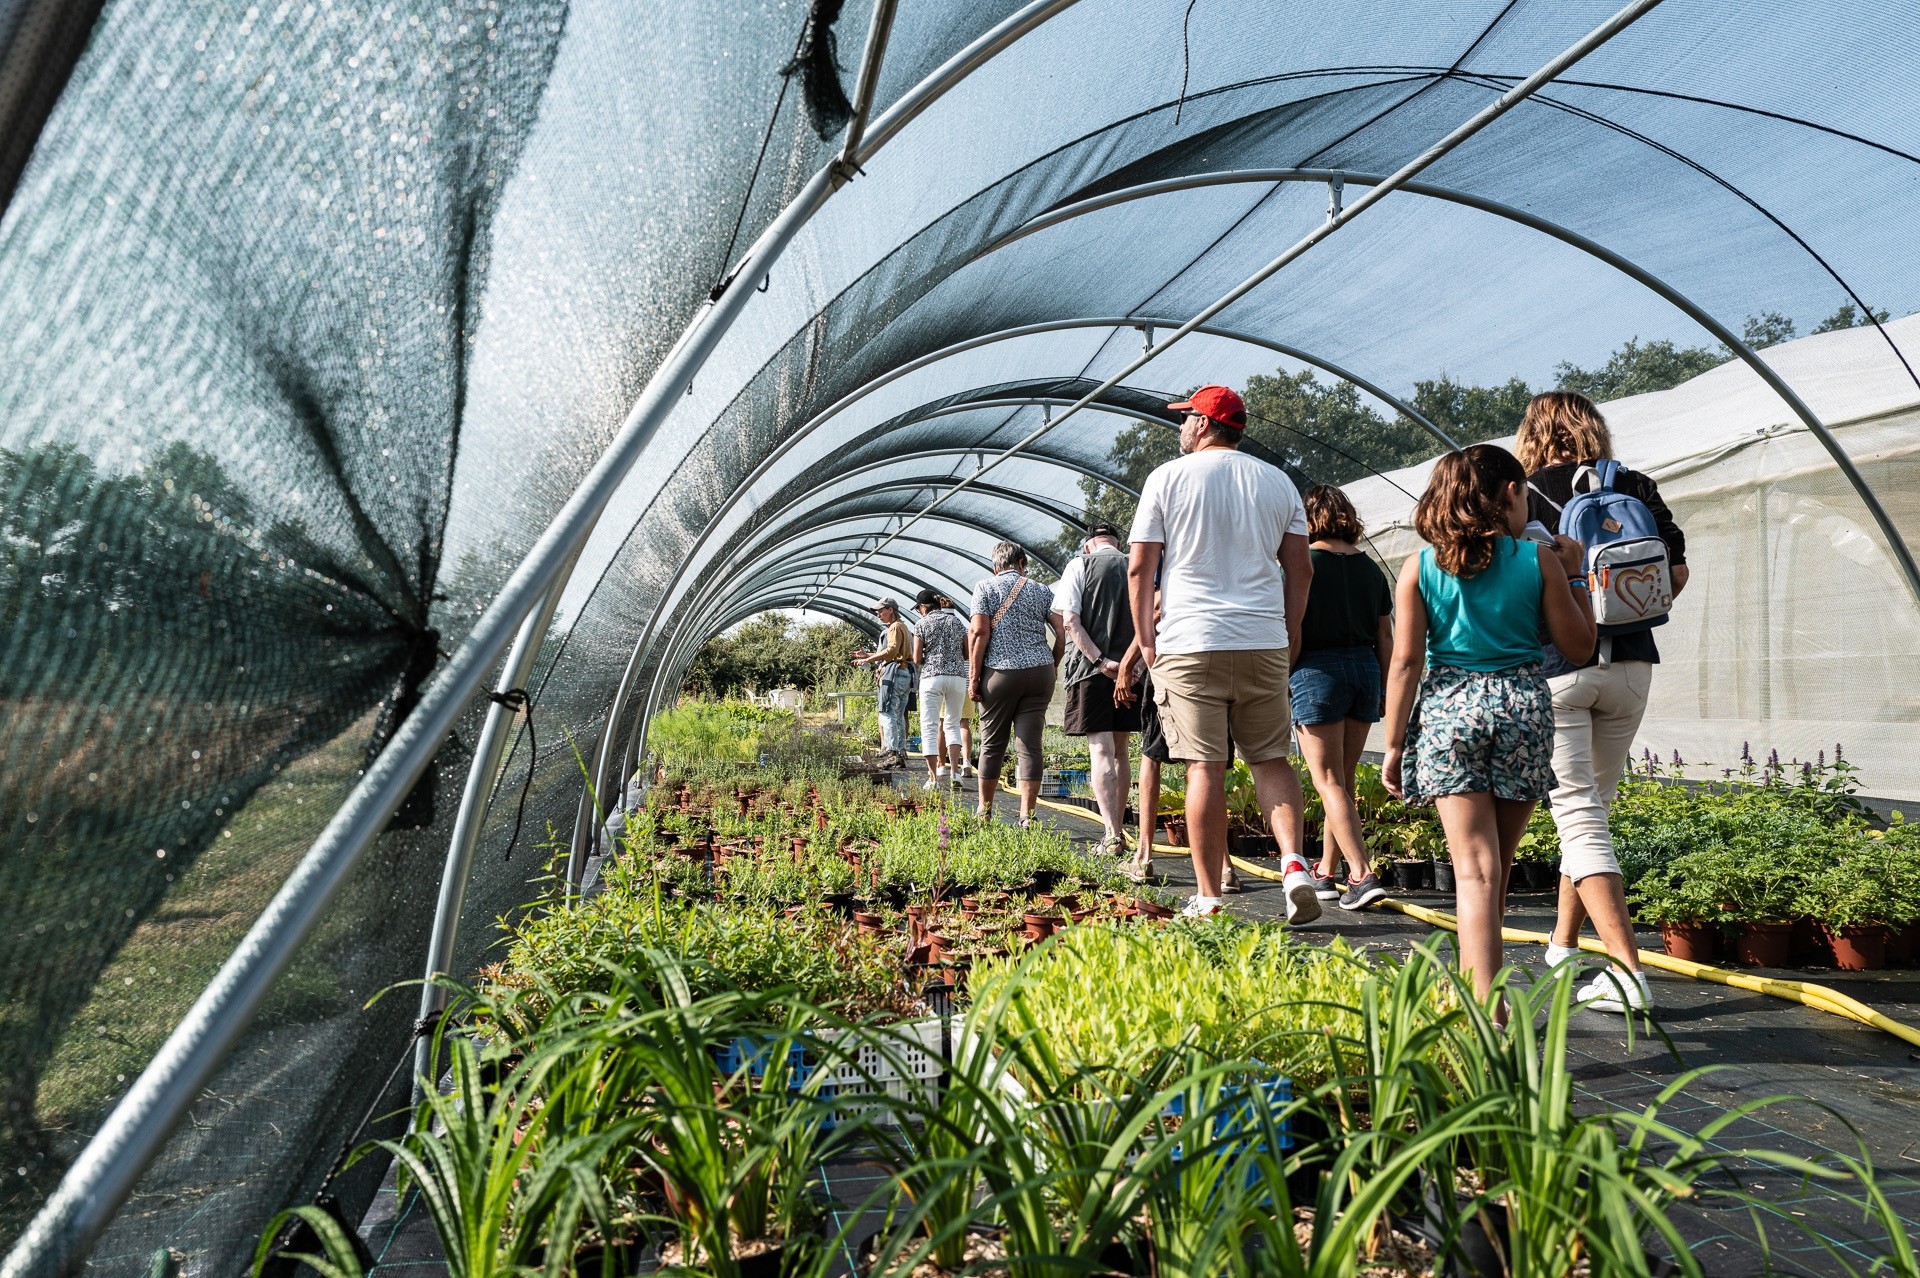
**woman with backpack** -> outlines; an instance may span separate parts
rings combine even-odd
[[[1537,803],[1549,792],[1554,736],[1551,695],[1541,671],[1540,637],[1544,631],[1562,652],[1584,658],[1592,652],[1596,633],[1579,565],[1583,548],[1564,537],[1551,547],[1520,539],[1528,520],[1527,474],[1515,456],[1492,444],[1478,444],[1440,457],[1414,513],[1414,526],[1429,548],[1405,560],[1396,587],[1397,628],[1387,691],[1384,782],[1395,797],[1431,798],[1438,809],[1455,872],[1459,963],[1484,999],[1501,964],[1506,885],[1514,851]],[[1408,739],[1417,683],[1419,696],[1417,737]]]
[[[1659,658],[1650,620],[1624,629],[1605,626],[1592,656],[1574,661],[1549,646],[1543,662],[1552,694],[1555,730],[1550,808],[1561,842],[1558,912],[1547,961],[1551,967],[1576,957],[1581,926],[1590,916],[1605,950],[1626,973],[1602,972],[1578,994],[1589,1006],[1606,1011],[1646,1010],[1651,1001],[1624,895],[1623,879],[1609,833],[1610,809],[1647,704],[1653,666]],[[1580,504],[1593,509],[1609,488],[1645,509],[1610,501],[1612,511],[1594,510],[1595,548],[1611,536],[1636,531],[1624,525],[1650,519],[1666,552],[1669,604],[1687,582],[1684,536],[1650,478],[1612,462],[1612,440],[1603,416],[1585,395],[1558,390],[1532,398],[1516,439],[1516,453],[1529,473],[1530,518],[1566,532],[1566,520],[1582,521],[1575,497],[1598,493]]]

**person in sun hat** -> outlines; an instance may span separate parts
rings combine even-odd
[[[1289,650],[1295,647],[1312,573],[1304,506],[1292,480],[1276,467],[1241,451],[1247,411],[1237,391],[1210,384],[1168,407],[1187,414],[1179,430],[1182,456],[1153,470],[1143,485],[1130,535],[1129,590],[1141,658],[1151,673],[1159,720],[1172,758],[1187,762],[1186,809],[1197,887],[1185,913],[1202,916],[1221,909],[1227,860],[1225,786],[1231,738],[1252,771],[1259,800],[1280,845],[1289,923],[1318,919],[1322,908],[1301,850],[1304,841],[1302,789],[1290,760]],[[1156,579],[1160,594],[1160,617],[1154,609]]]
[[[1097,850],[1113,855],[1125,850],[1124,824],[1130,778],[1128,737],[1140,729],[1139,707],[1115,695],[1121,660],[1135,639],[1127,586],[1127,558],[1114,525],[1100,521],[1086,528],[1081,555],[1067,564],[1054,588],[1055,625],[1070,641],[1062,671],[1067,694],[1063,728],[1067,735],[1087,738],[1093,787],[1105,831]]]
[[[963,767],[961,723],[968,682],[968,623],[955,612],[952,601],[931,588],[919,591],[915,607],[921,618],[913,639],[913,661],[920,669],[920,713],[922,748],[928,770],[926,788],[935,789],[950,777],[957,784]]]
[[[881,734],[881,765],[885,767],[905,766],[907,740],[906,719],[913,678],[911,633],[901,617],[898,603],[893,597],[877,600],[872,609],[884,627],[882,645],[876,650],[856,650],[853,657],[855,664],[878,666],[878,710]]]

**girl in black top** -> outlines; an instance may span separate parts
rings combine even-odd
[[[1300,746],[1325,812],[1323,854],[1313,873],[1317,894],[1350,910],[1361,909],[1386,895],[1369,864],[1354,793],[1355,771],[1372,725],[1381,718],[1384,697],[1382,675],[1393,646],[1392,587],[1382,570],[1357,545],[1365,529],[1349,499],[1337,486],[1317,485],[1304,495],[1313,574],[1290,681],[1293,717]],[[1348,864],[1349,882],[1343,894],[1334,878],[1334,861],[1342,855]]]

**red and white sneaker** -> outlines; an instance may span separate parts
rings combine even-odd
[[[1287,921],[1290,926],[1316,921],[1323,911],[1315,879],[1306,863],[1298,857],[1288,857],[1284,863],[1284,890],[1287,900]]]
[[[1222,898],[1194,895],[1188,899],[1179,916],[1186,918],[1201,918],[1220,913],[1223,908]]]

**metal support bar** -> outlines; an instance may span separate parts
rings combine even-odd
[[[434,979],[451,973],[464,899],[488,804],[502,764],[511,724],[518,721],[518,714],[496,701],[490,706],[477,743],[450,840],[427,955],[416,1027],[425,1027],[438,1018],[446,1005],[447,991]],[[525,687],[559,598],[578,558],[577,552],[566,564],[536,608],[524,620],[498,678],[495,691],[502,695]],[[417,1104],[434,1066],[431,1036],[422,1031],[415,1042],[414,1099]]]
[[[1544,87],[1554,79],[1663,2],[1659,0],[1633,0],[1629,4],[1381,182],[1371,187],[1358,201],[1320,225],[1181,326],[1174,333],[1082,397],[1055,422],[1007,449],[979,473],[985,473],[1023,450],[1043,433],[1073,416],[1216,315],[1228,308],[1288,265]],[[920,514],[928,513],[973,483],[971,476],[934,500]]]
[[[841,151],[834,164],[837,185],[847,183],[859,170],[858,157],[865,127],[877,90],[878,80],[896,13],[898,0],[876,0],[851,105],[852,114]]]
[[[564,564],[582,545],[592,525],[756,291],[730,288],[698,314],[663,361],[609,445],[481,617],[222,967],[87,1144],[0,1267],[0,1278],[41,1278],[77,1268],[208,1081],[367,847],[413,788],[463,709]],[[878,119],[853,159],[857,167],[966,77],[1076,0],[1032,0],[933,71]],[[832,165],[816,172],[754,242],[732,275],[765,275],[834,190]]]

